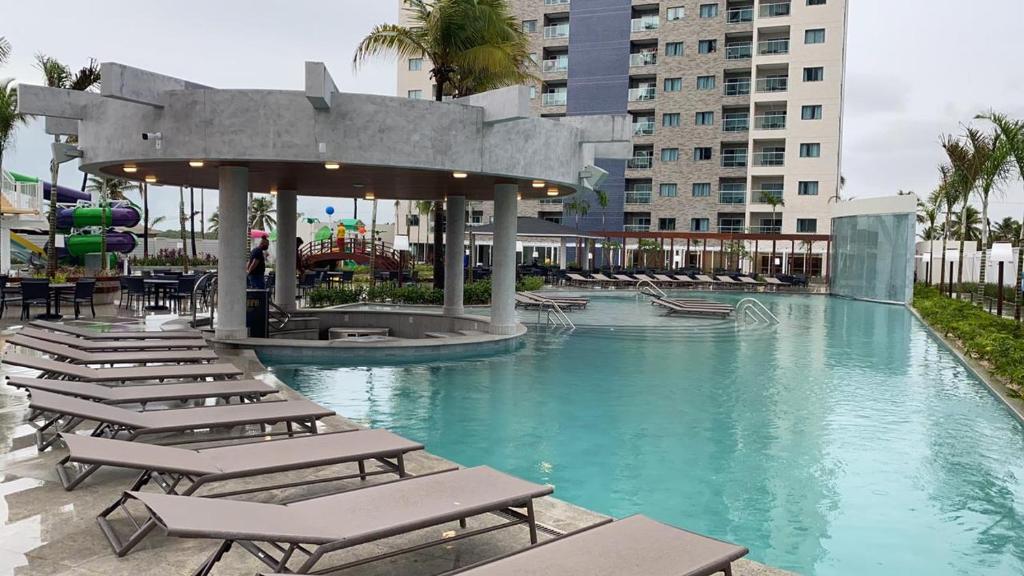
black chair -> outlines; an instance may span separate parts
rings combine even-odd
[[[21,282],[21,290],[22,306],[21,319],[24,320],[30,318],[30,308],[33,306],[45,306],[48,316],[51,312],[51,303],[49,279],[23,279]]]
[[[125,279],[128,287],[128,300],[126,308],[132,308],[134,304],[144,305],[146,302],[146,297],[145,278],[142,276],[131,276]]]
[[[96,279],[84,278],[76,281],[73,294],[62,295],[61,300],[62,303],[69,303],[73,305],[76,319],[80,318],[81,305],[87,303],[89,304],[94,319],[96,315],[94,301],[94,296],[96,284]]]
[[[18,290],[8,285],[9,276],[5,275],[0,275],[0,317],[1,319],[8,306],[21,303],[20,289],[17,291],[17,295],[9,295],[9,291]]]
[[[351,284],[354,278],[354,270],[343,270],[342,272],[341,279],[342,285]]]
[[[129,279],[125,276],[121,276],[119,279],[119,283],[120,291],[118,308],[123,307],[127,308],[128,306],[130,296]]]
[[[177,311],[180,315],[182,309],[181,304],[186,301],[189,303],[190,309],[195,306],[194,295],[194,290],[197,279],[195,276],[183,276],[178,279],[178,285],[173,297]]]

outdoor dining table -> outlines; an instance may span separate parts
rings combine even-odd
[[[75,283],[50,283],[49,288],[52,295],[53,305],[52,312],[48,310],[48,312],[39,314],[35,316],[36,319],[54,321],[62,319],[60,308],[60,299],[62,291],[66,289],[74,289]]]
[[[148,278],[143,281],[146,288],[147,295],[153,293],[153,302],[144,308],[148,311],[167,311],[171,308],[166,304],[169,299],[167,294],[178,287],[178,281],[166,279],[154,279]],[[164,303],[161,303],[160,298],[161,294],[164,294]]]

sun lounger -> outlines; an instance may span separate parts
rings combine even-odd
[[[697,282],[694,279],[686,275],[675,275],[674,278],[681,283],[688,284],[693,284]]]
[[[662,281],[655,278],[653,278],[644,274],[634,274],[633,276],[639,281],[645,281],[650,282],[655,284]]]
[[[535,308],[552,307],[556,305],[560,308],[567,310],[571,310],[577,308],[585,308],[590,300],[578,298],[550,298],[527,292],[517,292],[515,297],[517,305],[521,305],[527,308]]]
[[[624,274],[613,274],[614,280],[624,283],[635,283],[639,281],[637,279]],[[597,275],[594,276],[597,277]]]
[[[598,283],[601,281],[591,278],[587,278],[581,275],[573,273],[567,273],[566,276],[573,283],[584,285]]]
[[[40,377],[58,376],[62,379],[77,380],[87,382],[119,382],[153,380],[181,380],[224,379],[240,376],[243,372],[230,363],[151,366],[133,367],[98,368],[61,362],[46,358],[8,352],[3,357],[3,363],[38,370],[42,373]]]
[[[67,334],[25,326],[17,334],[49,342],[52,342],[92,352],[103,351],[156,350],[191,349],[200,349],[209,347],[207,342],[201,338],[190,339],[146,340],[119,341],[115,340],[90,340]]]
[[[202,363],[218,359],[217,354],[211,350],[192,350],[158,351],[147,350],[96,352],[83,351],[73,347],[17,334],[6,339],[8,344],[40,351],[63,360],[78,364],[149,364],[164,363],[169,364]]]
[[[138,412],[125,408],[39,390],[30,391],[30,408],[37,413],[52,416],[36,430],[37,447],[41,452],[60,439],[56,434],[85,420],[97,422],[91,436],[119,437],[132,441],[142,437],[165,433],[195,431],[216,428],[228,428],[246,425],[271,425],[285,422],[288,435],[303,432],[316,433],[316,420],[336,413],[307,400],[284,401],[272,401]],[[259,436],[273,435],[268,432],[260,432]],[[52,435],[47,438],[47,432],[52,428]],[[191,439],[186,442],[195,442],[201,440]]]
[[[683,283],[683,281],[669,277],[668,275],[660,274],[654,274],[654,281],[667,284],[678,284]]]
[[[756,285],[760,286],[765,284],[758,281],[753,278],[746,276],[740,276],[739,281],[745,284],[752,285]]]
[[[508,576],[531,575],[573,576],[709,576],[720,572],[731,576],[731,564],[749,553],[746,548],[667,525],[637,514],[618,521],[600,524],[500,558],[453,571],[445,575],[476,576]]]
[[[625,280],[618,278],[611,278],[600,273],[595,273],[591,275],[594,279],[603,283],[611,285],[621,284],[624,282],[634,283],[636,281],[630,280]]]
[[[731,277],[726,275],[717,275],[716,278],[719,282],[727,284],[734,284],[732,285],[741,284],[738,282]]]
[[[765,281],[768,285],[779,286],[790,286],[791,284],[784,282],[773,277],[765,277]]]
[[[655,298],[651,303],[666,309],[669,315],[680,314],[684,315],[701,316],[727,317],[733,313],[732,307],[725,307],[718,305],[693,304],[661,298]]]
[[[695,275],[695,277],[698,282],[710,284],[714,284],[718,283],[718,281],[706,275]]]
[[[475,467],[405,479],[285,504],[209,499],[129,491],[128,498],[141,501],[154,523],[169,536],[223,540],[216,550],[194,574],[210,574],[219,560],[237,543],[275,571],[325,572],[321,562],[329,553],[415,531],[459,521],[462,526],[469,517],[501,511],[508,519],[502,523],[443,537],[437,540],[332,567],[333,571],[437,544],[446,544],[475,535],[521,524],[528,524],[531,543],[536,543],[537,537],[533,500],[551,494],[552,488],[531,483],[485,467]],[[294,569],[287,566],[294,555]]]
[[[30,324],[35,327],[65,333],[92,340],[135,340],[158,339],[190,339],[201,338],[201,332],[194,330],[164,331],[102,331],[59,323],[39,320],[34,320]]]
[[[275,387],[259,380],[228,380],[209,382],[197,382],[127,386],[108,386],[86,382],[32,378],[14,376],[8,378],[7,384],[16,388],[28,390],[38,390],[110,404],[142,404],[144,409],[149,402],[172,401],[186,401],[211,398],[223,400],[227,402],[236,397],[241,401],[253,401],[265,396],[279,392]]]

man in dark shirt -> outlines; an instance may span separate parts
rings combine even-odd
[[[257,247],[252,250],[247,268],[247,273],[248,287],[256,289],[266,289],[265,274],[265,270],[266,266],[265,261],[265,253],[269,246],[269,241],[267,237],[263,237]]]

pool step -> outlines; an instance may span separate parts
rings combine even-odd
[[[460,337],[464,335],[457,332],[425,332],[424,335],[425,338],[445,338]]]
[[[484,332],[476,330],[458,330],[459,334],[466,336],[482,336],[486,334]]]
[[[275,331],[271,333],[270,338],[273,339],[285,339],[308,340],[319,340],[319,330],[316,328],[304,328],[300,329],[289,329],[281,331]]]

